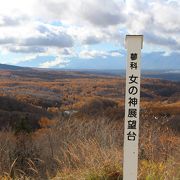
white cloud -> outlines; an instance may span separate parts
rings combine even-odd
[[[50,25],[41,23],[37,21],[36,22],[32,22],[28,24],[25,26],[21,26],[14,28],[15,27],[7,28],[3,27],[1,30],[0,39],[0,43],[3,44],[13,44],[27,46],[53,46],[62,48],[65,47],[72,47],[73,45],[73,41],[72,37],[68,34],[67,34],[65,29],[61,27],[57,27]]]
[[[105,27],[118,24],[124,21],[125,19],[123,13],[123,9],[122,4],[120,4],[121,0],[117,2],[113,0],[112,1],[106,0],[74,0],[40,0],[39,2],[38,0],[39,6],[37,6],[40,13],[41,14],[43,14],[43,17],[49,20],[54,19],[59,20],[63,22],[71,25],[74,24],[82,25],[86,24],[93,25],[101,27]]]
[[[111,56],[114,57],[122,56],[119,51],[111,51]]]
[[[46,52],[47,49],[43,47],[35,46],[29,46],[31,47],[23,46],[8,46],[4,48],[10,52],[15,53],[41,53]]]
[[[26,54],[22,56],[17,56],[12,59],[13,58],[9,59],[3,59],[2,57],[1,62],[2,64],[6,64],[7,63],[8,64],[15,65],[19,63],[26,62],[30,61],[37,58],[37,54]]]
[[[56,68],[60,68],[61,66],[61,68],[66,66],[69,62],[70,61],[62,59],[62,57],[58,56],[53,60],[44,62],[45,63],[40,64],[40,67],[43,68],[53,68],[51,67]]]
[[[104,49],[98,50],[85,50],[81,51],[85,46],[92,46],[99,43],[110,43],[117,46],[122,45],[124,36],[126,34],[144,34],[145,43],[156,49],[160,47],[168,52],[175,51],[180,51],[180,2],[177,0],[135,0],[110,0],[39,0],[6,0],[1,2],[0,11],[0,48],[5,52],[26,54],[35,56],[42,55],[48,55],[66,57],[79,56],[81,58],[90,59],[96,57],[118,56],[117,52],[111,53]],[[59,22],[61,26],[52,25],[55,21]],[[80,53],[79,55],[75,52],[76,46]],[[46,65],[51,65],[52,61],[48,61]]]
[[[5,14],[10,16],[13,17],[17,15],[18,14],[25,14],[29,16],[30,16],[34,15],[33,10],[35,8],[37,4],[37,0],[29,0],[23,1],[25,0],[12,0],[14,1],[10,0],[1,0],[0,3],[1,3],[0,8],[0,12],[1,14]]]
[[[93,59],[98,57],[102,58],[106,58],[110,56],[114,57],[119,56],[120,56],[120,53],[117,51],[104,51],[90,50],[84,50],[79,53],[79,57],[83,59]]]
[[[156,45],[156,47],[159,46],[163,47],[168,50],[175,51],[179,49],[180,49],[180,18],[176,18],[180,16],[180,3],[177,1],[173,1],[157,0],[159,1],[151,0],[152,1],[139,0],[135,1],[129,0],[127,2],[128,17],[128,21],[126,22],[129,33],[142,34],[146,35],[145,36],[145,41],[148,43]]]
[[[14,15],[13,17],[9,15],[0,15],[0,27],[7,26],[16,26],[22,24],[24,22],[29,20],[28,16],[24,15],[21,15],[17,16],[19,15]]]
[[[145,42],[159,46],[167,50],[175,51],[179,49],[180,43],[180,18],[178,18],[180,15],[180,2],[176,0],[172,1],[162,0],[152,0],[148,1],[144,0],[128,0],[124,1],[118,0],[78,0],[80,1],[72,0],[40,0],[41,7],[39,12],[43,14],[45,18],[49,20],[56,19],[70,26],[74,25],[80,27],[81,30],[77,36],[78,40],[85,44],[96,44],[101,42],[116,41],[121,40],[121,35],[120,30],[124,30],[123,37],[126,33],[135,34],[145,34]]]

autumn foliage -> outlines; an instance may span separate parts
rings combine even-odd
[[[24,71],[0,71],[1,75],[0,90],[0,123],[1,127],[0,136],[0,179],[58,179],[122,179],[123,140],[124,118],[124,101],[125,83],[124,78],[120,78],[116,76],[104,75],[98,75],[93,73],[48,71],[46,72],[39,70]],[[166,81],[155,79],[142,79],[141,97],[139,159],[139,179],[176,179],[180,178],[179,154],[180,146],[180,102],[180,84],[177,82]]]

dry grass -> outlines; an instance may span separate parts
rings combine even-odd
[[[4,151],[10,153],[1,154],[1,160],[5,162],[7,157],[8,162],[6,166],[3,166],[3,162],[0,163],[1,173],[0,179],[54,179],[77,180],[81,179],[90,180],[109,180],[122,179],[122,161],[123,139],[123,119],[116,121],[109,121],[107,118],[91,119],[71,118],[65,119],[59,117],[49,124],[47,120],[45,121],[42,128],[34,133],[27,136],[21,135],[26,137],[13,140],[16,138],[11,134],[4,136],[8,132],[1,134],[1,138],[6,138],[6,140],[1,142],[1,148],[4,147]],[[164,126],[159,128],[159,124],[144,121],[148,118],[154,118],[146,113],[144,116],[140,116],[144,126],[142,128],[141,126],[139,160],[139,179],[155,180],[164,179],[170,180],[172,179],[180,179],[180,160],[179,156],[180,142],[180,138],[179,134]],[[22,152],[16,158],[14,152]],[[14,148],[10,149],[10,144],[14,142]],[[22,146],[17,146],[18,143]]]

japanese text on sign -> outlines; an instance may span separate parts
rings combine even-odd
[[[129,130],[127,134],[127,140],[130,141],[135,141],[136,135],[136,131],[135,131],[137,127],[136,128],[137,120],[137,111],[138,97],[137,99],[136,95],[138,92],[138,79],[139,77],[135,75],[134,74],[133,72],[137,70],[138,65],[137,58],[138,54],[133,52],[130,55],[130,62],[129,67],[131,70],[131,74],[128,79],[128,84],[130,85],[128,89],[129,96],[128,103],[128,118],[127,129]]]

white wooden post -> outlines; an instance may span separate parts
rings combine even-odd
[[[141,51],[143,43],[143,36],[141,35],[127,35],[126,38],[127,59],[126,70],[126,85],[125,106],[125,115],[124,136],[124,147],[123,168],[123,180],[137,180],[138,164],[138,151],[139,129],[139,115],[140,93],[140,65]]]

